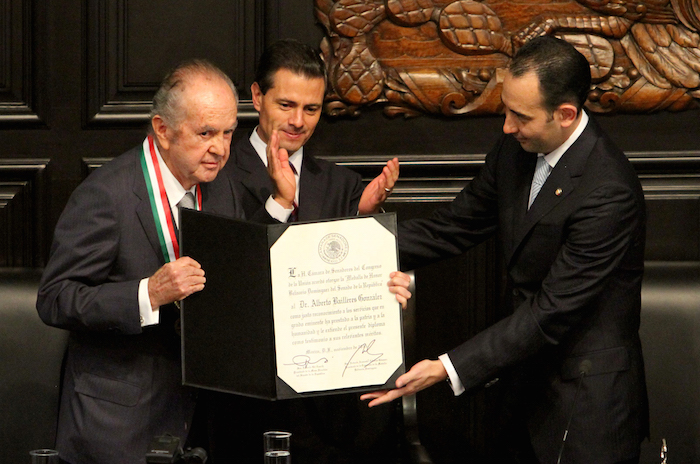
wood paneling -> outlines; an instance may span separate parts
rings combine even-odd
[[[33,4],[30,0],[1,0],[0,5],[0,30],[2,34],[0,41],[2,45],[0,52],[0,122],[3,126],[20,125],[24,127],[30,127],[42,124],[37,107],[39,99],[37,90],[39,86],[36,64],[34,58],[39,51],[39,45],[35,39],[34,19],[39,13],[32,8]]]
[[[187,1],[175,3],[169,0],[98,0],[85,2],[85,21],[87,53],[85,66],[86,104],[86,122],[88,126],[104,125],[144,124],[148,119],[152,97],[165,73],[183,59],[194,57],[205,57],[221,67],[239,87],[241,94],[246,95],[244,83],[252,81],[255,60],[264,46],[257,31],[264,30],[264,3],[247,0],[224,2],[213,0]],[[245,117],[251,115],[249,105],[246,101],[242,109]]]
[[[0,159],[0,267],[35,267],[44,262],[43,250],[40,244],[44,242],[46,234],[45,225],[46,207],[45,196],[48,190],[46,183],[47,177],[45,173],[48,161],[44,159],[30,159],[4,160]]]

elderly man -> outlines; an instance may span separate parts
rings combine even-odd
[[[553,37],[539,37],[524,45],[513,58],[503,83],[502,98],[505,110],[504,134],[486,158],[484,167],[451,204],[428,217],[399,224],[399,245],[402,265],[410,268],[460,254],[488,237],[498,235],[507,266],[512,314],[436,360],[423,360],[396,381],[396,390],[365,395],[372,406],[421,390],[448,378],[456,394],[473,390],[499,379],[507,393],[504,407],[503,444],[493,462],[542,463],[634,463],[639,461],[640,443],[648,433],[648,409],[639,329],[645,231],[645,204],[640,182],[625,156],[583,109],[591,81],[588,61],[569,44]]]
[[[169,433],[185,440],[190,428],[195,404],[193,392],[181,386],[179,338],[176,333],[176,302],[205,287],[205,272],[195,260],[180,255],[177,241],[178,205],[230,216],[241,216],[242,211],[229,178],[217,175],[229,158],[231,138],[237,123],[237,95],[232,82],[222,71],[206,61],[194,60],[178,66],[164,80],[153,101],[150,135],[139,145],[94,172],[75,190],[57,224],[51,254],[38,293],[37,310],[45,323],[71,331],[63,381],[56,446],[63,461],[75,464],[144,463],[148,446],[154,436]]]

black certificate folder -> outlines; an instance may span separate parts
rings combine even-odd
[[[272,400],[391,388],[399,376],[405,372],[401,308],[386,284],[391,271],[398,269],[395,213],[322,221],[265,225],[185,209],[181,214],[180,236],[181,254],[199,262],[207,275],[205,289],[186,298],[181,305],[182,366],[184,384],[197,387]]]

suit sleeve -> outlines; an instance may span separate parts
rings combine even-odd
[[[493,235],[496,231],[498,220],[498,199],[495,175],[496,153],[500,148],[500,143],[487,157],[484,165],[477,175],[457,196],[448,206],[438,209],[430,217],[423,219],[414,219],[400,222],[398,226],[398,237],[401,269],[406,270],[415,269],[439,260],[459,255]]]
[[[120,251],[120,223],[124,220],[113,196],[103,182],[93,180],[84,182],[76,189],[58,222],[48,264],[43,274],[37,300],[37,311],[46,324],[70,330],[113,331],[129,334],[141,333],[138,300],[138,285],[140,279],[121,281],[113,277],[117,273],[113,271],[121,265],[119,259]]]
[[[605,304],[607,310],[626,311],[630,295],[638,294],[641,283],[641,270],[633,263],[642,263],[643,259],[635,257],[643,248],[643,217],[638,196],[633,187],[622,182],[608,182],[589,192],[564,227],[564,240],[544,280],[531,294],[526,294],[511,316],[505,318],[483,331],[448,354],[466,389],[477,387],[497,376],[500,371],[514,366],[547,346],[565,343],[573,330],[586,324],[586,320],[593,317]]]

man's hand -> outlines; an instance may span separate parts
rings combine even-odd
[[[399,162],[397,158],[388,161],[381,174],[371,181],[364,190],[359,203],[359,214],[371,214],[379,212],[384,202],[391,192],[399,176]]]
[[[448,375],[441,361],[423,360],[412,367],[409,371],[398,378],[396,382],[396,389],[373,392],[361,395],[361,400],[371,400],[368,405],[370,408],[393,400],[403,396],[414,394],[446,379]]]
[[[396,271],[391,273],[390,274],[390,280],[388,284],[390,291],[395,294],[397,300],[401,305],[403,309],[406,309],[408,299],[410,299],[412,295],[408,289],[411,281],[411,277],[403,272]]]
[[[154,309],[166,304],[181,300],[190,295],[203,289],[206,281],[204,272],[198,262],[189,257],[182,257],[174,261],[166,264],[159,269],[149,278],[148,285],[148,290],[151,306]]]
[[[273,130],[267,145],[268,173],[274,184],[274,199],[282,206],[286,209],[292,209],[296,193],[296,180],[295,175],[289,164],[289,155],[286,149],[279,147],[279,136],[277,130]]]

